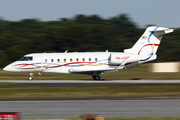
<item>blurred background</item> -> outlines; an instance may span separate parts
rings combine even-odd
[[[82,52],[104,51],[108,50],[111,52],[120,52],[127,48],[131,48],[143,33],[146,27],[150,25],[155,25],[165,27],[177,28],[172,34],[165,35],[157,53],[159,58],[155,62],[171,62],[180,60],[180,56],[178,55],[180,52],[179,45],[180,47],[180,29],[178,11],[180,10],[179,5],[180,1],[176,0],[168,1],[169,0],[161,1],[154,1],[156,0],[148,1],[140,0],[134,1],[130,0],[126,1],[118,0],[109,1],[111,0],[101,1],[103,0],[95,1],[87,1],[79,0],[73,1],[69,0],[65,1],[61,0],[55,0],[51,1],[47,0],[29,1],[18,0],[9,2],[10,1],[1,0],[0,9],[0,68],[2,68],[8,64],[20,58],[24,55],[30,53],[55,52],[63,52],[67,50],[70,52]]]
[[[84,114],[99,114],[107,118],[130,117],[134,120],[141,119],[135,117],[178,117],[179,120],[180,110],[180,85],[179,81],[180,77],[179,71],[180,51],[180,18],[179,14],[180,8],[180,0],[90,0],[0,0],[0,82],[0,112],[19,112],[23,119],[57,119],[78,118]],[[95,84],[68,84],[67,81],[63,83],[53,83],[49,80],[82,80],[84,82],[91,80],[91,76],[79,75],[49,74],[44,74],[41,76],[36,75],[35,81],[25,81],[30,73],[11,73],[3,71],[2,68],[25,55],[31,53],[56,52],[63,52],[67,50],[70,52],[94,52],[96,51],[123,52],[124,49],[131,48],[143,33],[146,28],[151,25],[174,28],[176,30],[172,33],[164,36],[157,52],[158,58],[154,61],[134,67],[129,67],[128,70],[123,70],[102,76],[102,81],[93,81]],[[116,82],[116,80],[130,80],[130,82],[138,83],[141,79],[146,79],[162,80],[166,80],[172,84],[162,82],[159,84],[150,84],[146,83],[140,84],[118,84],[100,83],[103,82]],[[173,85],[170,81],[175,79],[178,80]],[[21,83],[14,83],[15,79],[19,79]],[[32,83],[38,80],[45,83]],[[13,80],[9,82],[5,81],[8,79]]]

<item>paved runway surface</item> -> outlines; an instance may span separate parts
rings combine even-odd
[[[0,82],[5,82],[20,83],[176,83],[180,84],[180,80],[101,80],[97,81],[93,80],[31,80],[33,81],[25,80],[0,80]]]
[[[180,117],[180,100],[80,100],[74,101],[0,101],[0,112],[20,112],[22,120],[23,119],[28,119],[32,118],[37,119],[55,119],[74,118],[78,118],[81,116],[79,115],[88,114],[97,114],[101,115],[106,118],[128,117]]]
[[[125,85],[154,85],[171,84],[180,84],[180,80],[103,80],[99,81],[89,80],[31,80],[33,81],[25,80],[0,80],[0,82],[5,82],[18,83],[22,83],[22,85],[12,86],[0,86],[1,87],[19,87],[36,86],[52,87],[59,86],[102,86]]]
[[[180,85],[180,80],[102,80],[98,81],[90,80],[31,80],[33,81],[25,80],[0,80],[0,82],[6,82],[17,83],[21,83],[17,85],[6,85],[0,86],[0,88],[15,87],[33,87],[37,86],[46,87],[55,87],[76,86],[113,86],[136,85],[167,85],[165,84],[174,85]]]

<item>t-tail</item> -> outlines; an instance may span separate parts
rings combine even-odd
[[[156,53],[159,46],[162,38],[164,34],[167,34],[173,32],[173,29],[163,27],[151,26],[152,27],[148,27],[144,33],[131,49],[125,49],[124,51],[125,53],[129,53],[136,54],[141,56],[141,60],[140,63],[149,61],[154,60],[158,57],[157,56]]]

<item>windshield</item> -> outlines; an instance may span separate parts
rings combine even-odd
[[[32,61],[33,59],[33,57],[29,56],[25,56],[21,58],[17,61]]]

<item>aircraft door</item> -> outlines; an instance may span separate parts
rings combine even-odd
[[[43,68],[42,63],[42,56],[35,56],[34,59],[34,67],[35,71],[40,72],[42,71],[42,66]]]

